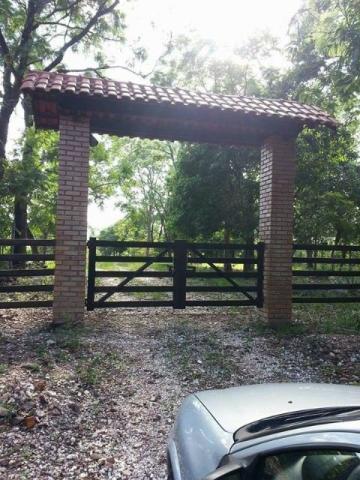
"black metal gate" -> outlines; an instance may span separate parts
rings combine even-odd
[[[173,242],[105,241],[92,237],[88,242],[88,278],[87,309],[110,307],[151,307],[168,306],[178,310],[190,306],[263,306],[263,270],[264,248],[262,243],[255,245],[212,243],[191,243],[181,240]],[[211,295],[204,299],[204,294]]]

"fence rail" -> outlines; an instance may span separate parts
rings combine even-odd
[[[293,269],[293,278],[294,276],[293,291],[298,295],[293,297],[293,303],[347,303],[360,302],[360,284],[356,277],[360,277],[360,246],[336,245],[326,245],[294,244]],[[310,296],[308,292],[317,292],[318,296]]]
[[[0,239],[0,308],[4,309],[13,308],[44,307],[52,306],[52,299],[39,299],[39,294],[47,296],[53,292],[54,284],[46,283],[42,283],[42,277],[48,279],[54,275],[54,268],[48,268],[46,262],[55,260],[54,252],[48,253],[49,248],[53,250],[55,246],[55,240],[13,239]],[[13,247],[25,246],[25,250],[30,247],[32,253],[13,254]],[[19,299],[17,294],[32,294],[29,299]],[[6,266],[10,268],[3,268]],[[27,283],[30,281],[34,283]]]

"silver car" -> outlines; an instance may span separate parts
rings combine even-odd
[[[168,478],[172,480],[254,480],[360,480],[360,387],[324,384],[264,384],[201,392],[188,396],[182,405],[171,433],[168,446]]]

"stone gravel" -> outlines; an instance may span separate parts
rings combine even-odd
[[[194,309],[178,312],[167,309],[99,310],[88,314],[84,327],[71,330],[65,328],[54,330],[50,328],[51,314],[50,310],[11,310],[1,315],[0,358],[0,479],[166,479],[166,440],[183,397],[197,390],[267,382],[315,382],[360,383],[359,336],[314,334],[289,335],[272,332],[263,325],[254,309]]]

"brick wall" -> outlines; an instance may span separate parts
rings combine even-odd
[[[59,157],[59,186],[57,204],[56,237],[55,262],[56,260],[53,315],[55,323],[72,322],[78,322],[83,319],[84,313],[86,265],[87,216],[88,194],[89,147],[90,128],[88,118],[61,115],[59,128],[60,132]]]
[[[292,280],[291,269],[292,265],[293,217],[295,163],[294,140],[285,141],[278,137],[269,137],[263,144],[261,154],[260,203],[260,221],[259,226],[260,238],[265,244],[264,283],[264,307],[263,311],[269,323],[275,326],[291,321],[292,307]]]

